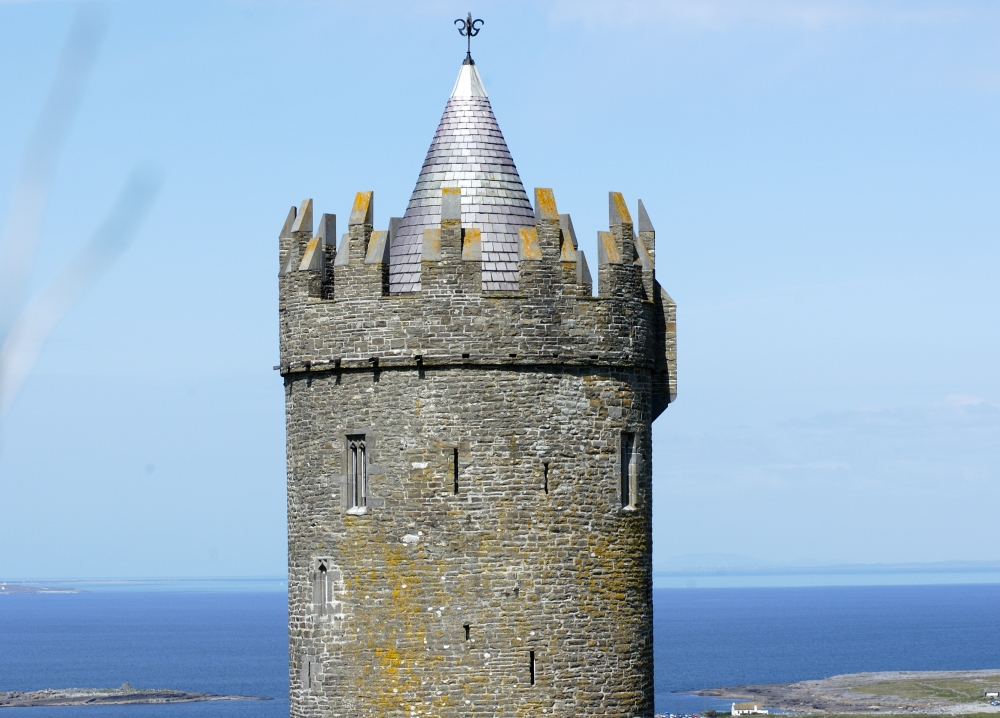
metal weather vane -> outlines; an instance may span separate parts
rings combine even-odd
[[[465,19],[457,19],[453,22],[458,28],[460,35],[467,38],[467,53],[466,64],[474,64],[471,57],[471,38],[477,35],[480,31],[481,27],[485,22],[481,19],[473,19],[470,12]]]

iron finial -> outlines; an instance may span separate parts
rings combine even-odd
[[[464,64],[474,65],[475,64],[471,57],[471,37],[477,36],[484,22],[481,18],[474,20],[469,12],[466,19],[457,19],[453,22],[458,28],[459,34],[467,38],[467,56]]]

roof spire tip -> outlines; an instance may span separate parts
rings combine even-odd
[[[475,62],[468,56],[461,66],[460,71],[452,92],[450,97],[457,98],[473,98],[478,97],[487,98],[487,93],[478,72]]]

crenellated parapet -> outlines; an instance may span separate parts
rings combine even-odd
[[[290,210],[279,236],[281,361],[282,374],[398,368],[426,369],[445,366],[586,365],[649,370],[652,374],[654,416],[659,414],[676,395],[676,305],[655,279],[655,231],[640,200],[638,233],[622,194],[609,193],[609,230],[598,233],[597,296],[584,252],[580,251],[570,215],[559,214],[552,189],[536,188],[534,195],[534,225],[520,228],[517,290],[491,291],[483,288],[483,243],[480,228],[462,225],[462,196],[458,188],[442,188],[440,225],[422,230],[419,291],[390,293],[389,253],[401,220],[393,217],[386,230],[374,230],[373,192],[357,193],[346,231],[335,248],[336,216],[323,214],[314,235],[312,200]]]

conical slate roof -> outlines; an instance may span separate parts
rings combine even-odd
[[[475,65],[468,60],[463,65],[428,152],[404,216],[390,247],[390,292],[419,291],[423,229],[440,227],[441,188],[457,187],[462,190],[462,226],[479,228],[481,232],[483,264],[482,268],[483,290],[518,289],[519,228],[534,225],[533,210],[494,115]]]

